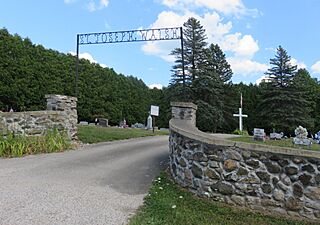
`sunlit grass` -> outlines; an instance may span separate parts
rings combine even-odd
[[[259,144],[272,145],[272,146],[287,147],[300,149],[312,150],[319,151],[320,149],[320,145],[316,143],[313,143],[310,149],[308,146],[300,145],[293,145],[292,138],[283,139],[279,140],[266,140],[265,142],[257,141],[253,140],[253,137],[251,136],[238,136],[240,137],[232,138],[230,140],[242,142]]]
[[[194,196],[190,193],[180,188],[169,180],[166,174],[162,173],[153,183],[148,195],[145,198],[144,204],[133,218],[132,217],[129,223],[131,225],[146,225],[150,224],[157,225],[234,225],[265,225],[269,224],[276,225],[300,225],[313,224],[302,221],[292,220],[286,218],[263,215],[261,213],[253,212],[243,209],[242,210],[231,207],[221,203],[198,198]]]
[[[159,135],[168,135],[169,131],[161,131],[157,130],[154,134],[152,131],[143,129],[127,128],[108,127],[92,126],[85,126],[79,125],[78,128],[78,134],[79,140],[80,140],[85,143],[94,143],[110,141],[126,139],[140,137]]]

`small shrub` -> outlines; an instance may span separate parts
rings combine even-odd
[[[237,129],[233,131],[233,134],[247,136],[249,135],[247,131],[245,130],[241,131],[238,129]]]

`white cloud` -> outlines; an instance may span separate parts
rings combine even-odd
[[[241,57],[248,58],[252,58],[255,54],[259,50],[258,41],[254,40],[252,36],[250,35],[244,35],[243,38],[241,33],[234,33],[236,34],[232,34],[226,35],[224,40],[220,43],[221,47],[224,51],[229,51],[234,52],[236,56]]]
[[[157,19],[154,23],[150,25],[150,28],[167,27],[179,27],[191,17],[193,17],[200,21],[200,22],[204,27],[206,29],[208,38],[208,42],[213,43],[219,43],[223,41],[223,36],[229,32],[232,27],[232,22],[223,23],[219,15],[215,12],[211,13],[207,13],[202,17],[190,11],[186,12],[182,15],[172,11],[163,11],[158,15]],[[176,47],[180,47],[180,43],[175,42],[171,41],[172,42],[149,42],[142,46],[142,50],[147,54],[152,55],[156,55],[169,62],[173,62],[174,60],[173,56],[168,56],[171,51]]]
[[[170,53],[166,50],[168,48],[173,49],[174,47],[175,46],[170,46],[170,44],[167,44],[165,48],[163,48],[158,44],[154,42],[150,42],[142,46],[142,49],[145,54],[150,55],[156,55],[158,56],[167,62],[171,63],[175,61],[175,60],[174,56],[168,54]]]
[[[291,64],[292,65],[297,66],[298,69],[303,69],[307,68],[306,64],[304,62],[300,62],[296,59],[295,58],[291,58],[290,62]]]
[[[237,16],[242,15],[248,15],[257,16],[259,13],[257,9],[247,9],[242,2],[242,0],[162,0],[162,4],[172,9],[177,9],[185,11],[191,8],[203,8],[220,12],[227,15],[233,15]]]
[[[179,2],[179,0],[163,0],[162,3],[167,6],[171,8],[177,6]]]
[[[95,63],[100,65],[100,66],[104,68],[109,67],[106,64],[98,63],[98,61],[94,59],[92,55],[90,53],[86,52],[82,53],[80,53],[79,56],[80,59],[85,59],[90,61],[91,63]],[[76,53],[71,51],[69,53],[74,56],[76,55]]]
[[[160,57],[164,60],[168,62],[174,62],[175,60],[174,56],[169,55],[172,50],[177,47],[180,47],[180,42],[178,41],[167,41],[165,42],[149,42],[143,45],[141,48],[143,52],[149,55],[155,55]],[[186,14],[183,16],[181,16],[174,12],[170,11],[162,11],[158,16],[157,20],[150,26],[151,28],[166,27],[177,27],[182,26],[182,25],[189,17],[193,17],[198,16],[195,14],[190,12]]]
[[[312,64],[311,68],[314,74],[315,73],[319,73],[320,75],[320,60],[318,61],[313,65]]]
[[[109,3],[109,0],[100,0],[100,5],[105,6],[103,7],[107,7]]]
[[[108,6],[109,2],[109,0],[99,0],[99,3],[95,3],[97,2],[93,0],[90,0],[87,4],[87,8],[90,12],[94,12],[95,11],[100,10]],[[71,0],[66,0],[69,1]]]
[[[65,5],[66,4],[70,4],[76,1],[77,0],[64,0]]]
[[[241,74],[245,76],[252,74],[261,73],[266,72],[268,68],[268,65],[264,64],[248,59],[242,59],[231,57],[229,58],[227,58],[227,60],[230,64],[232,69],[235,74]]]
[[[233,65],[232,70],[236,73],[240,72],[247,75],[252,73],[265,72],[267,67],[266,65],[251,60],[259,50],[258,41],[254,39],[251,35],[243,35],[240,33],[235,33],[231,34],[230,32],[232,28],[232,22],[230,21],[224,23],[220,16],[215,12],[204,14],[202,17],[192,12],[188,11],[181,15],[172,11],[163,11],[158,16],[156,21],[150,25],[151,28],[164,27],[172,27],[181,26],[191,17],[193,17],[200,21],[200,22],[206,30],[208,38],[208,43],[216,43],[225,51],[231,52],[233,56],[231,61]],[[142,46],[142,50],[145,54],[158,56],[168,62],[174,62],[175,58],[169,54],[175,47],[180,47],[180,43],[172,41],[170,42],[149,42]]]
[[[216,10],[225,14],[244,14],[246,9],[241,0],[195,0],[196,4],[200,6],[215,10]]]
[[[151,84],[147,86],[151,89],[155,88],[160,89],[164,88],[163,87],[163,85],[159,84]]]
[[[271,81],[269,77],[270,76],[265,75],[261,76],[261,77],[257,79],[255,83],[258,85],[262,82],[270,82]]]

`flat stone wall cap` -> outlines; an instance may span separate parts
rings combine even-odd
[[[173,107],[187,108],[191,108],[197,110],[197,105],[193,104],[195,103],[187,102],[172,102],[169,104]]]

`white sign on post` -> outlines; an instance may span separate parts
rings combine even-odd
[[[159,116],[159,106],[157,106],[151,105],[150,115],[151,114],[153,116]]]

